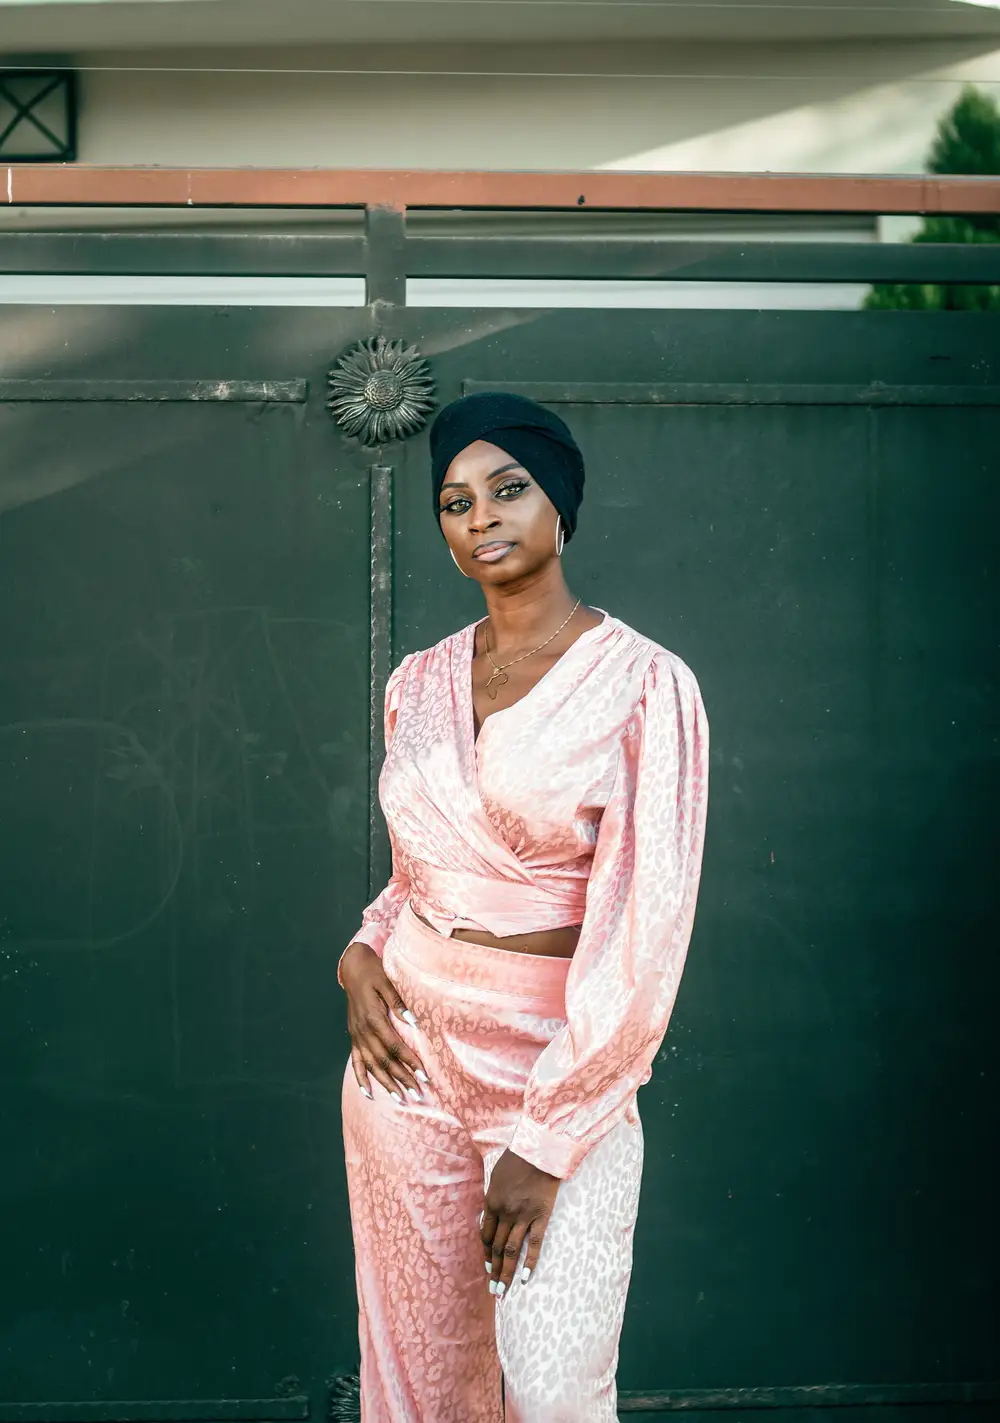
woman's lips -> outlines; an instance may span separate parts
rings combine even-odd
[[[477,561],[491,563],[498,561],[507,555],[515,545],[508,542],[487,545],[473,553],[473,558]]]

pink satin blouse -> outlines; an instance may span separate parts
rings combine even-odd
[[[476,740],[471,677],[476,623],[403,660],[388,682],[385,704],[386,758],[380,779],[380,796],[392,843],[393,873],[354,937],[380,953],[406,900],[441,933],[472,926],[502,936],[582,923],[566,987],[566,1025],[539,1056],[509,1149],[550,1173],[564,1178],[624,1114],[637,1088],[648,1079],[673,1006],[694,921],[707,809],[709,731],[697,680],[683,661],[608,614],[601,624],[585,632],[520,701],[487,717]]]

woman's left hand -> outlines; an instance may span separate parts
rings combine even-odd
[[[561,1181],[506,1150],[494,1168],[486,1198],[481,1234],[489,1276],[490,1290],[500,1298],[511,1285],[525,1239],[529,1245],[521,1277],[525,1282],[537,1263],[543,1239]]]

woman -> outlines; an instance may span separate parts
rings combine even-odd
[[[700,871],[707,794],[708,728],[696,679],[681,659],[570,594],[559,556],[574,532],[585,479],[581,454],[561,419],[522,397],[487,393],[461,398],[440,413],[431,431],[433,508],[457,569],[483,588],[488,616],[401,663],[389,680],[385,704],[386,759],[379,786],[393,849],[393,873],[340,962],[353,1050],[344,1085],[344,1128],[360,1305],[362,1415],[366,1423],[584,1423],[613,1423],[616,1417],[615,1369],[630,1268],[643,1150],[636,1100],[665,1032],[691,933]]]

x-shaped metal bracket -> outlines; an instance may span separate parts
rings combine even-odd
[[[75,157],[76,138],[75,75],[68,71],[0,71],[0,98],[13,108],[14,115],[0,132],[0,161],[72,161]],[[60,138],[35,111],[43,101],[61,88],[64,92],[65,134]],[[33,153],[7,151],[8,142],[23,123],[30,124],[51,144],[51,149]],[[12,91],[12,80],[20,81],[33,80],[38,81],[38,89],[25,101]]]

